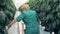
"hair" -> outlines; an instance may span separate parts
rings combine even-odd
[[[30,8],[28,4],[23,4],[21,8],[21,9],[25,9]]]

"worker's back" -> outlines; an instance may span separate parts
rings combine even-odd
[[[25,16],[26,17],[22,20],[25,22],[27,28],[28,27],[34,27],[38,26],[37,17],[36,12],[29,9],[28,9],[24,12],[23,12]]]

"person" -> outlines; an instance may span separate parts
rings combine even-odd
[[[31,10],[28,4],[24,4],[22,7],[23,12],[15,19],[7,26],[9,27],[13,24],[22,20],[23,20],[26,26],[26,29],[24,31],[25,34],[39,34],[39,26],[38,22],[37,18],[38,20],[37,16],[36,11]]]

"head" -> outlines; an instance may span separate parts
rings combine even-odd
[[[28,4],[24,4],[22,7],[22,10],[25,11],[25,10],[30,8]]]

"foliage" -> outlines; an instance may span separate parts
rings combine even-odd
[[[5,31],[5,26],[9,24],[7,23],[10,23],[13,19],[15,13],[15,9],[16,9],[12,1],[13,0],[0,0],[0,28],[1,26],[0,30],[0,34],[4,33],[2,34],[7,34],[6,29]]]

